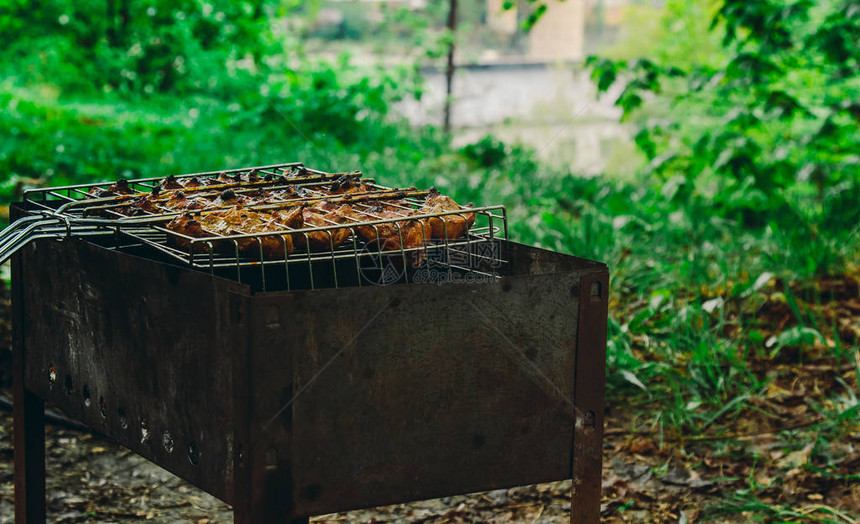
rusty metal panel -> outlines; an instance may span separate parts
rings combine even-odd
[[[252,340],[252,447],[270,458],[255,464],[255,478],[270,479],[259,488],[271,493],[292,493],[291,512],[303,516],[420,499],[570,478],[575,409],[573,398],[581,270],[558,273],[508,277],[497,283],[444,285],[406,285],[317,291],[255,297],[252,302],[253,333],[262,334]],[[279,477],[265,474],[265,468],[292,471]],[[545,268],[557,263],[543,259]]]
[[[228,320],[228,291],[243,292],[243,286],[198,272],[114,252],[77,240],[59,242],[53,240],[34,242],[21,253],[23,292],[23,343],[26,348],[26,388],[55,403],[66,413],[226,502],[232,501],[232,395],[231,324]]]
[[[507,249],[506,256],[511,265],[510,274],[515,275],[541,275],[588,271],[607,272],[607,267],[603,263],[530,246],[515,242],[504,241],[503,246]]]

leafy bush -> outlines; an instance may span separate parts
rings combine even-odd
[[[639,128],[635,143],[648,159],[649,169],[666,181],[682,175],[687,192],[699,193],[715,205],[715,211],[746,226],[761,227],[775,222],[780,228],[794,227],[799,218],[802,227],[823,225],[850,228],[860,221],[857,196],[860,191],[860,135],[858,131],[860,86],[856,50],[860,42],[860,4],[855,0],[837,0],[815,3],[806,0],[752,2],[724,0],[712,21],[712,28],[723,32],[724,59],[716,65],[700,64],[683,70],[670,63],[661,63],[645,59],[617,61],[590,57],[594,79],[602,91],[619,82],[624,86],[617,103]]]
[[[239,76],[251,76],[265,64],[262,59],[270,50],[273,43],[266,3],[191,0],[171,1],[108,0],[58,1],[44,3],[35,8],[30,3],[18,0],[3,0],[0,4],[0,32],[8,43],[0,60],[0,68],[9,76],[18,76],[25,83],[46,83],[83,93],[116,90],[125,93],[151,94],[158,93],[219,92],[230,93],[230,79]]]

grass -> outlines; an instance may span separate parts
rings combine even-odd
[[[706,509],[704,521],[721,516],[737,514],[752,521],[765,522],[796,522],[800,521],[833,524],[842,524],[853,522],[852,515],[846,512],[821,504],[812,504],[797,508],[787,504],[771,504],[760,500],[756,495],[756,490],[752,488],[748,491],[737,493],[721,507]]]

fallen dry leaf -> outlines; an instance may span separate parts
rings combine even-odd
[[[784,469],[794,470],[807,464],[810,455],[815,445],[815,441],[809,443],[802,449],[787,454],[776,462],[777,466]]]
[[[645,437],[636,437],[631,442],[628,448],[631,454],[647,455],[653,453],[658,449],[656,443],[652,439]]]

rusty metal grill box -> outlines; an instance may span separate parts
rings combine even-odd
[[[13,259],[16,395],[16,500],[18,516],[34,522],[44,518],[43,400],[49,400],[71,416],[233,506],[236,522],[287,522],[338,511],[573,478],[571,522],[599,522],[608,272],[603,264],[499,239],[492,240],[506,262],[500,278],[479,282],[423,283],[263,292],[251,283],[181,266],[144,246],[120,250],[100,242],[71,238],[63,241],[39,240],[24,247]],[[12,209],[19,218],[29,212],[24,204]]]

